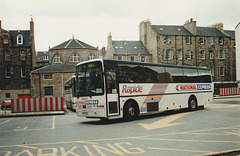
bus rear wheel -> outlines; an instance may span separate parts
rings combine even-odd
[[[189,98],[188,105],[189,110],[196,110],[198,107],[197,100],[195,96],[192,96]]]
[[[126,103],[126,104],[124,108],[124,119],[128,121],[130,121],[134,120],[137,116],[137,109],[135,105],[131,102],[130,102]]]

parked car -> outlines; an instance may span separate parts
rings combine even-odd
[[[6,107],[7,108],[11,108],[11,99],[4,99],[1,105],[1,110],[2,110]]]

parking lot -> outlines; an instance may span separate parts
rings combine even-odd
[[[64,115],[39,116],[23,117],[0,118],[0,156],[45,155],[88,155],[93,156],[102,155],[169,155],[207,155],[223,153],[227,153],[231,151],[240,151],[240,104],[239,99],[233,99],[223,99],[216,100],[211,104],[205,107],[205,109],[192,112],[186,111],[169,112],[160,114],[140,117],[136,120],[131,122],[125,122],[120,119],[103,122],[98,119],[78,118],[75,113],[68,109]]]

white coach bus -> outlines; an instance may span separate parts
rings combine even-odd
[[[77,101],[76,112],[79,117],[84,117],[105,119],[120,118],[124,118],[128,120],[134,120],[139,115],[157,113],[165,111],[186,108],[193,110],[197,109],[199,106],[203,106],[211,101],[213,96],[213,93],[210,70],[208,68],[204,68],[187,66],[181,66],[165,64],[158,64],[138,62],[119,61],[115,60],[96,59],[78,63],[76,71],[76,91]]]
[[[77,100],[78,101],[75,95],[76,80],[76,76],[72,76],[71,78],[64,83],[65,90],[64,91],[64,100],[67,106],[67,108],[69,108],[73,110],[74,112],[76,109],[75,105],[76,106],[75,104]]]

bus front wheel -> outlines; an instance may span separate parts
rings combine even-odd
[[[195,96],[190,96],[188,103],[188,106],[190,110],[196,110],[198,107],[197,100]]]
[[[124,108],[124,119],[128,121],[130,121],[134,120],[137,116],[137,109],[135,105],[131,102],[127,102]]]

